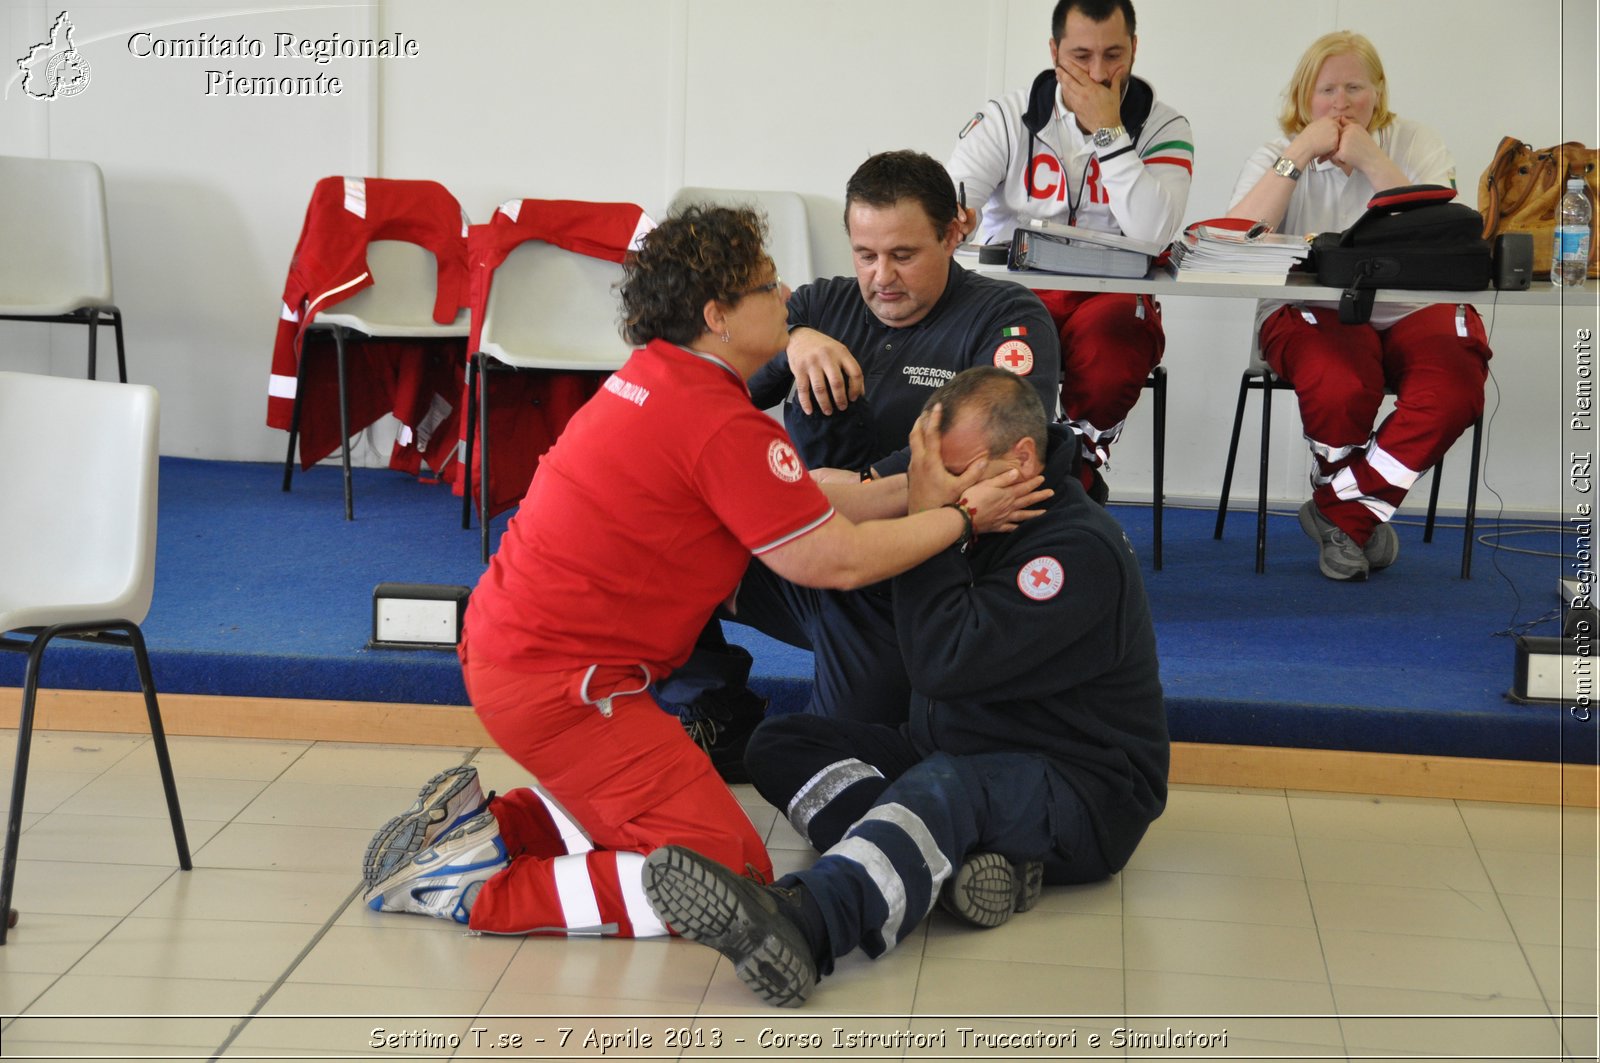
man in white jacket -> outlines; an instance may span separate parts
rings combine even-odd
[[[989,101],[963,128],[947,169],[977,210],[967,210],[963,227],[981,243],[1008,243],[1015,228],[1031,219],[1045,219],[1162,244],[1172,241],[1180,230],[1192,176],[1193,137],[1188,120],[1157,98],[1148,83],[1131,75],[1137,44],[1135,16],[1131,0],[1059,0],[1052,14],[1051,66],[1028,87]],[[1085,486],[1103,500],[1097,474],[1149,374],[1163,354],[1164,337],[1156,301],[1143,295],[1038,291],[1060,332],[1062,356],[1062,408],[1083,437]]]

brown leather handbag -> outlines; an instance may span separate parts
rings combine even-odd
[[[1600,206],[1600,174],[1597,170],[1600,152],[1575,141],[1537,150],[1511,136],[1503,137],[1490,164],[1480,177],[1478,193],[1479,212],[1484,216],[1484,238],[1492,241],[1497,234],[1508,232],[1530,232],[1534,241],[1533,263],[1536,276],[1549,270],[1556,210],[1569,176],[1584,178],[1592,205]],[[1600,240],[1591,239],[1588,277],[1600,277]]]

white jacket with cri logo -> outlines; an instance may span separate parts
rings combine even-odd
[[[1009,242],[1012,231],[1032,218],[1049,220],[1165,244],[1179,235],[1193,170],[1193,135],[1187,119],[1154,97],[1153,89],[1140,78],[1130,77],[1122,106],[1122,121],[1128,132],[1104,149],[1096,149],[1089,134],[1080,130],[1072,113],[1063,110],[1054,71],[1044,70],[1030,87],[989,101],[965,126],[947,168],[953,180],[963,185],[967,204],[984,208],[975,239],[980,243]]]

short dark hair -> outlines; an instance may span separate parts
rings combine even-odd
[[[765,248],[767,229],[764,218],[753,209],[692,205],[671,216],[644,236],[638,249],[626,256],[620,290],[623,312],[622,333],[628,342],[641,345],[657,338],[681,345],[691,341],[706,330],[703,307],[713,299],[733,306],[772,264]]]
[[[963,408],[971,407],[983,416],[983,429],[990,456],[998,456],[1010,450],[1022,438],[1032,438],[1035,442],[1041,462],[1046,452],[1048,441],[1048,418],[1036,389],[1021,376],[993,366],[976,366],[961,372],[936,391],[925,403],[925,410],[936,404],[942,406],[940,434],[952,427]]]
[[[1118,8],[1122,11],[1130,38],[1136,34],[1136,18],[1131,0],[1058,0],[1052,15],[1052,39],[1059,41],[1063,36],[1068,13],[1074,9],[1079,11],[1089,20],[1097,23],[1106,21]]]
[[[873,155],[861,164],[847,182],[845,201],[845,225],[848,232],[850,207],[856,203],[878,208],[890,208],[903,199],[913,199],[920,204],[938,234],[942,237],[956,217],[957,205],[955,185],[944,166],[926,154],[911,150],[896,150]]]

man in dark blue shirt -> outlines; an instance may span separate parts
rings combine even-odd
[[[922,423],[951,470],[986,458],[985,476],[1014,468],[1054,491],[1040,516],[1011,532],[947,550],[893,580],[893,617],[912,686],[907,725],[892,727],[798,714],[770,718],[755,730],[745,759],[754,785],[822,855],[814,866],[765,888],[690,851],[671,847],[654,852],[645,863],[644,887],[658,915],[675,931],[723,951],[747,985],[771,1004],[798,1005],[837,957],[857,947],[876,958],[910,933],[936,902],[978,926],[994,926],[1036,902],[1042,883],[1096,882],[1121,869],[1165,803],[1169,742],[1152,622],[1134,552],[1114,519],[1090,500],[1076,476],[1077,441],[1064,426],[1049,426],[1031,390],[1003,372],[974,368],[937,393],[942,424]],[[919,507],[915,482],[909,505]]]
[[[928,396],[964,369],[977,365],[999,367],[1029,382],[1052,417],[1058,406],[1061,361],[1057,333],[1042,303],[1023,286],[968,272],[953,259],[963,229],[957,191],[941,163],[919,152],[895,151],[872,156],[847,182],[845,222],[857,275],[819,280],[796,289],[789,302],[790,346],[750,380],[753,400],[764,408],[783,402],[786,425],[804,462],[827,475],[897,476],[909,462],[908,436]],[[899,658],[887,585],[848,593],[795,588],[754,563],[739,591],[736,619],[815,654],[816,680],[808,712],[881,723],[903,720],[910,687]],[[731,780],[737,778],[743,743],[765,705],[745,689],[751,658],[741,647],[728,645],[714,619],[687,665],[657,687],[660,699],[680,705],[686,725]]]
[[[753,377],[749,385],[756,403],[766,408],[784,400],[785,423],[811,468],[871,469],[879,476],[905,471],[907,436],[928,395],[965,368],[991,364],[1027,379],[1035,387],[1048,414],[1056,412],[1060,387],[1060,350],[1047,311],[1034,295],[1017,284],[967,272],[952,257],[961,237],[956,193],[943,166],[924,154],[899,150],[869,157],[847,183],[845,220],[857,276],[822,279],[797,289],[789,301],[790,346]]]

